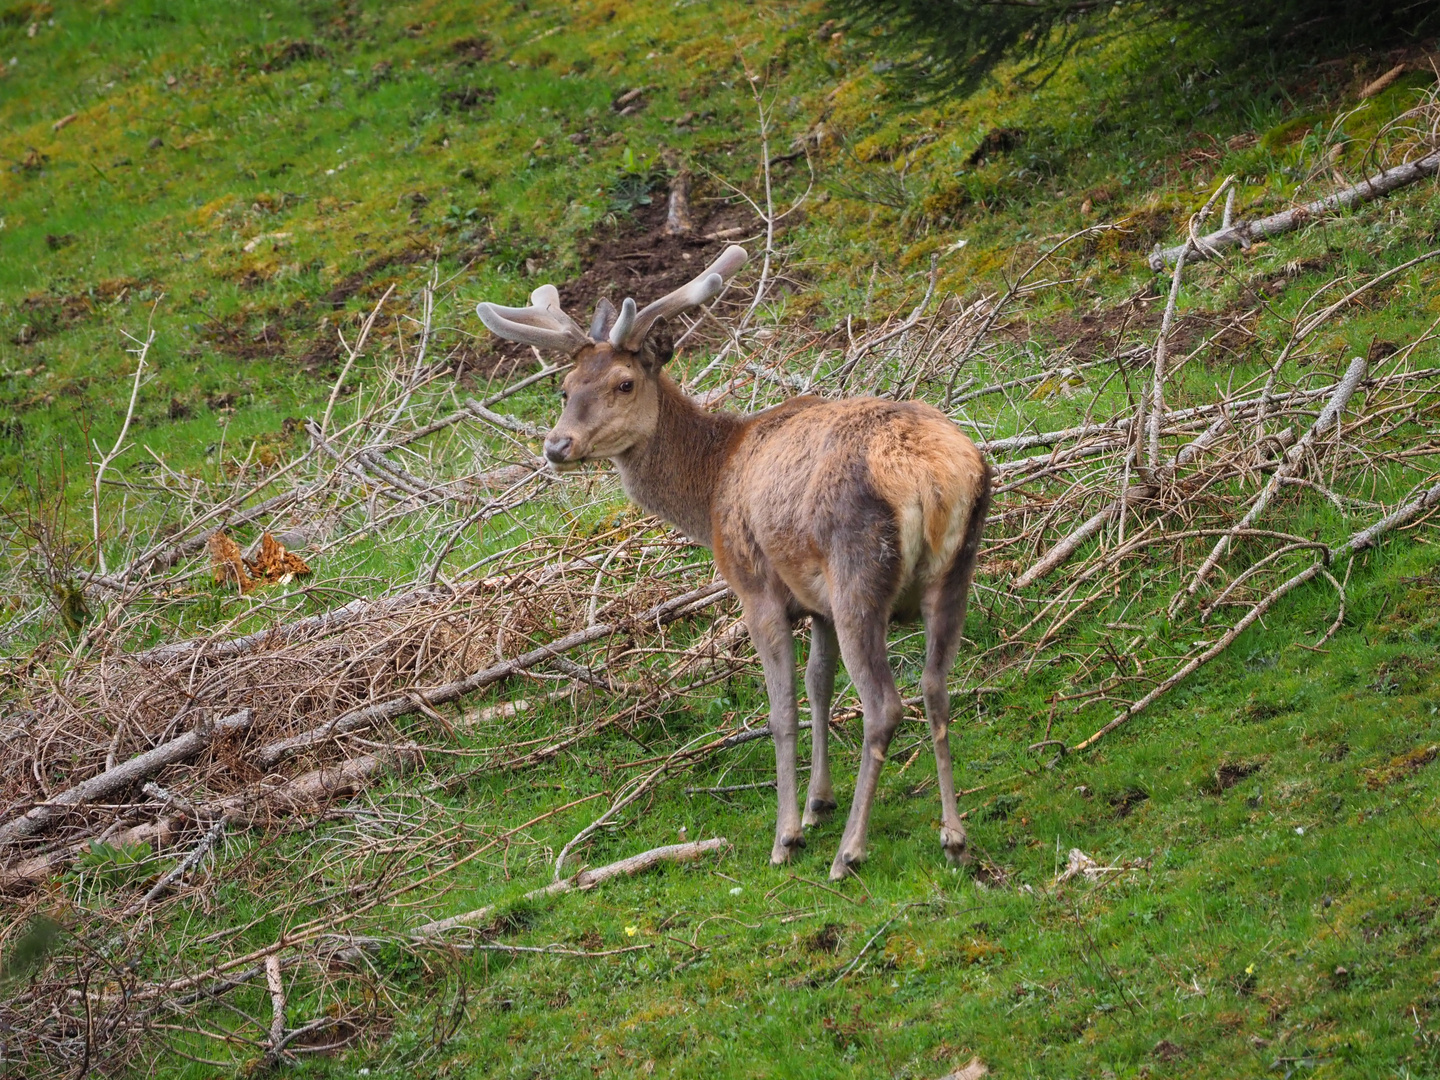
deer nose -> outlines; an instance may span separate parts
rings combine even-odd
[[[544,452],[547,459],[556,464],[563,464],[568,462],[570,452],[573,446],[574,439],[567,436],[552,436],[546,438],[544,445]]]

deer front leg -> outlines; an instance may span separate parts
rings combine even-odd
[[[802,823],[807,828],[820,824],[836,807],[828,759],[828,730],[839,649],[833,622],[816,614],[812,619],[811,644],[805,679],[812,721],[812,764]]]
[[[744,620],[763,665],[770,710],[769,726],[775,747],[778,803],[776,833],[771,855],[771,864],[780,865],[788,862],[794,849],[805,846],[798,805],[796,760],[798,731],[794,645],[793,635],[784,602],[768,597],[760,600],[746,599]]]

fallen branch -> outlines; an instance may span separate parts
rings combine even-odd
[[[655,947],[653,942],[611,949],[590,951],[570,948],[557,944],[541,946],[524,946],[493,942],[473,942],[447,943],[447,947],[463,952],[496,952],[514,955],[526,954],[590,959],[601,958],[649,950]],[[335,944],[343,947],[321,951],[327,960],[355,962],[362,951],[372,950],[397,943],[396,939],[379,937],[361,937],[351,936],[336,937]]]
[[[438,484],[433,484],[412,474],[385,458],[383,452],[373,448],[364,448],[354,455],[366,472],[406,493],[433,505],[442,505],[455,495],[446,493],[444,489],[454,487],[455,481]]]
[[[346,456],[329,444],[319,425],[312,420],[305,420],[304,428],[314,447],[320,450],[338,464],[340,468],[349,473],[363,484],[373,483],[373,478],[358,461],[358,455]],[[384,482],[390,486],[379,485],[379,492],[394,502],[403,502],[415,497],[412,493],[401,489],[386,477]]]
[[[1153,497],[1157,489],[1151,486],[1130,487],[1118,498],[1088,519],[1051,548],[1049,552],[1019,577],[1012,586],[1013,590],[1022,589],[1045,577],[1067,561],[1080,547],[1097,534],[1132,502],[1145,500]]]
[[[704,794],[719,795],[747,791],[777,788],[776,780],[770,780],[751,783],[710,787],[688,787],[684,789],[684,794],[689,795]]]
[[[1334,194],[1252,222],[1240,222],[1220,229],[1200,239],[1192,251],[1192,258],[1207,259],[1220,253],[1223,249],[1235,246],[1248,247],[1255,240],[1289,231],[1333,210],[1351,207],[1379,197],[1435,174],[1440,168],[1440,151],[1435,151],[1423,157],[1392,168]],[[1149,261],[1152,270],[1159,271],[1175,263],[1190,242],[1187,238],[1187,244],[1152,252]]]
[[[371,778],[392,771],[402,774],[421,762],[419,751],[399,747],[393,751],[361,755],[334,766],[315,769],[292,778],[264,783],[251,790],[200,806],[183,806],[183,812],[166,815],[111,834],[107,840],[116,847],[127,848],[145,844],[161,849],[174,842],[192,820],[220,816],[229,824],[250,824],[265,815],[289,817],[312,813],[358,792]],[[88,847],[88,839],[51,852],[12,861],[0,867],[0,893],[14,894],[28,891],[52,874],[69,867]]]
[[[531,438],[543,438],[547,433],[546,429],[538,425],[506,414],[496,413],[474,399],[467,399],[465,406],[472,416],[508,431]]]
[[[200,725],[183,735],[70,788],[41,804],[34,806],[25,814],[0,827],[0,847],[29,839],[47,830],[72,808],[104,799],[157,772],[169,765],[195,757],[216,740],[248,727],[251,721],[250,709],[243,710],[210,723]]]
[[[626,628],[665,624],[685,614],[733,595],[724,582],[714,582],[657,605],[629,619],[595,625],[539,647],[510,660],[493,665],[454,682],[420,691],[403,691],[380,703],[354,709],[328,722],[291,737],[267,745],[256,752],[255,759],[262,768],[271,768],[293,754],[343,734],[418,711],[417,695],[432,706],[452,701],[527,670],[557,655],[612,635]]]
[[[965,348],[952,363],[952,372],[947,384],[944,399],[944,408],[948,410],[952,406],[958,378],[966,362],[980,343],[989,333],[1011,300],[1023,291],[1024,284],[1031,274],[1073,240],[1082,237],[1116,228],[1113,224],[1103,223],[1080,230],[1065,237],[1039,255],[1019,276],[1000,299],[993,304],[983,324],[969,338]]]
[[[223,815],[203,836],[194,849],[171,870],[160,878],[142,898],[128,910],[132,912],[144,908],[164,894],[171,886],[200,864],[211,849],[220,840],[229,822]]]
[[[1440,483],[1437,483],[1418,497],[1366,529],[1356,533],[1344,544],[1328,552],[1326,557],[1291,577],[1264,597],[1215,643],[1199,654],[1089,737],[1072,747],[1071,752],[1087,749],[1112,731],[1124,724],[1225,649],[1277,602],[1291,591],[1326,572],[1326,567],[1336,560],[1373,546],[1381,536],[1414,520],[1430,510],[1440,506]]]
[[[694,861],[708,854],[720,852],[730,846],[727,839],[718,837],[701,841],[658,847],[598,868],[583,870],[572,876],[531,891],[524,895],[524,900],[535,900],[557,895],[577,889],[590,890],[616,877],[629,876],[649,870],[663,863]],[[484,926],[493,916],[497,905],[489,905],[462,914],[424,924],[408,933],[412,939],[429,939],[456,928]]]
[[[1336,426],[1355,391],[1361,383],[1368,369],[1367,359],[1355,356],[1327,403],[1306,433],[1286,452],[1284,460],[1272,475],[1265,488],[1230,534],[1221,537],[1187,586],[1182,597],[1195,595],[1212,569],[1216,566],[1230,545],[1233,533],[1249,528],[1262,514],[1286,478],[1294,476],[1302,466],[1306,454],[1315,441]]]
[[[1127,436],[1133,431],[1134,416],[1123,416],[1108,422],[1084,424],[1061,429],[976,441],[977,448],[990,455],[1091,438]],[[1169,411],[1165,419],[1172,425],[1222,414],[1234,420],[1263,407],[1299,404],[1320,399],[1334,393],[1341,385],[1337,382],[1318,388],[1292,391],[1268,397],[1261,395],[1236,401],[1222,402]],[[1363,380],[1358,385],[1359,389],[1373,390],[1440,377],[1440,368],[1426,368]],[[1022,462],[1003,461],[991,463],[997,472],[1014,470]]]
[[[365,619],[390,616],[409,607],[435,603],[455,596],[450,587],[427,586],[391,597],[374,600],[357,599],[334,610],[229,639],[197,638],[155,647],[132,655],[134,660],[147,664],[162,664],[183,659],[202,649],[207,659],[229,658],[247,653],[263,646],[273,646],[287,643],[309,634],[319,635]]]
[[[1216,657],[1277,602],[1290,592],[1319,575],[1325,567],[1324,562],[1317,562],[1290,578],[1264,597],[1216,642],[1192,659],[1088,738],[1071,748],[1071,753],[1086,749],[1139,713],[1203,665]]]

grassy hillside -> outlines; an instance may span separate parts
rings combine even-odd
[[[0,827],[107,767],[244,708],[249,726],[153,777],[160,790],[123,786],[0,856],[14,917],[0,933],[0,1076],[109,1075],[940,1077],[978,1056],[996,1076],[1429,1076],[1440,1070],[1437,911],[1440,561],[1428,512],[1351,557],[1341,543],[1436,484],[1439,200],[1433,179],[1184,271],[1170,333],[1167,410],[1237,408],[1213,455],[1186,473],[1179,454],[1223,409],[1164,428],[1165,473],[1048,579],[1017,587],[1022,572],[1118,494],[1149,483],[1113,432],[1027,444],[1024,437],[1133,416],[1143,400],[1172,277],[1148,265],[1230,176],[1236,219],[1281,211],[1435,148],[1433,44],[1338,56],[1253,55],[1178,25],[1139,25],[1117,6],[1104,32],[1052,70],[1011,70],[973,99],[916,105],[888,82],[885,44],[804,3],[205,3],[111,0],[0,9],[0,510],[4,510]],[[637,622],[636,614],[711,581],[710,557],[627,505],[606,467],[558,480],[535,473],[536,431],[555,416],[554,375],[480,331],[476,300],[514,304],[549,280],[583,323],[598,296],[653,298],[737,240],[755,255],[743,281],[681,347],[676,376],[740,410],[796,392],[914,395],[946,406],[1004,468],[954,691],[954,756],[977,861],[956,873],[937,851],[934,772],[921,713],[910,711],[880,785],[868,862],[853,880],[824,880],[843,821],[822,825],[790,868],[766,865],[775,813],[764,694],[732,601]],[[1253,504],[1355,356],[1370,379],[1187,608],[1172,605],[1217,537]],[[537,901],[563,848],[613,806],[577,847],[565,873],[682,841],[727,837],[726,853]],[[214,570],[203,537],[219,524],[245,549],[271,530],[310,565],[246,593]],[[217,642],[420,588],[441,597],[232,653]],[[467,695],[427,697],[436,687],[596,625],[615,629]],[[1222,653],[1090,749],[1065,753],[1212,646],[1257,603],[1267,607]],[[270,757],[270,747],[378,700],[405,703],[384,722]],[[844,804],[858,756],[860,722],[842,676],[835,768]],[[416,925],[489,905],[473,931],[417,942]],[[666,196],[688,173],[695,228],[665,235]],[[922,642],[894,631],[901,694],[914,694]],[[265,955],[278,961],[283,1052],[273,1049]],[[1329,576],[1265,600],[1318,558]],[[205,644],[158,662],[139,650],[187,641]],[[1065,876],[1073,848],[1101,868]],[[767,216],[778,218],[764,278]]]

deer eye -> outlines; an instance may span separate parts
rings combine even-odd
[[[633,380],[626,380],[617,385],[617,390],[621,393],[629,393],[633,391],[634,385]]]
[[[559,392],[560,399],[564,402],[568,401],[568,392],[562,388]]]

